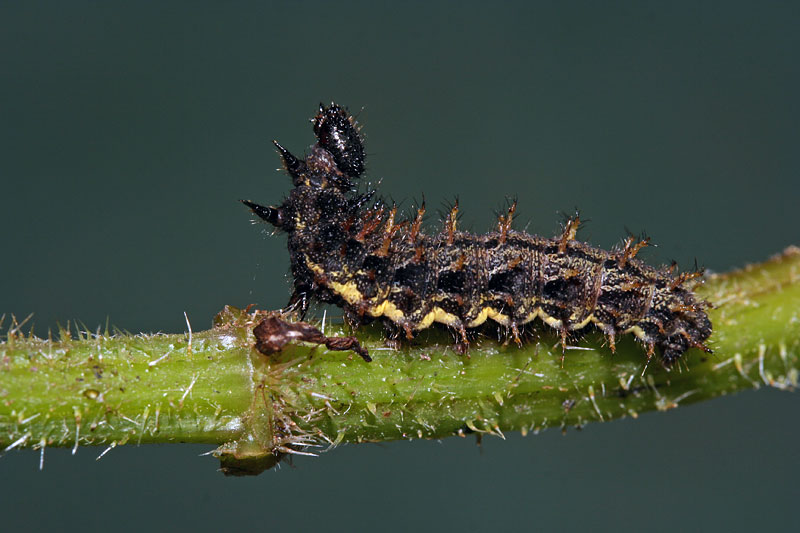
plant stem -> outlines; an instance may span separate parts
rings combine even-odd
[[[544,331],[522,346],[485,338],[474,343],[467,357],[456,353],[449,333],[432,327],[412,343],[397,350],[386,347],[380,326],[360,329],[358,336],[375,360],[368,364],[356,355],[303,344],[290,345],[274,357],[265,357],[254,350],[253,327],[265,313],[249,313],[228,307],[216,317],[213,329],[193,334],[165,335],[133,335],[79,332],[76,339],[62,329],[57,340],[35,338],[14,321],[0,347],[0,446],[5,448],[165,442],[197,442],[221,445],[216,452],[228,474],[256,473],[275,464],[284,455],[350,442],[442,437],[477,432],[503,436],[506,431],[534,432],[547,427],[579,425],[673,407],[764,385],[787,389],[797,386],[800,335],[800,249],[791,248],[767,262],[725,275],[712,276],[697,291],[715,305],[709,313],[714,326],[711,355],[692,350],[669,372],[653,361],[648,365],[643,349],[629,335],[619,341],[613,356],[599,334],[588,334],[563,356],[557,336]],[[322,324],[325,335],[348,335],[342,325]]]

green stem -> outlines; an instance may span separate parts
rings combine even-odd
[[[359,338],[375,358],[370,364],[350,352],[328,352],[323,346],[289,345],[277,357],[267,358],[253,350],[252,328],[262,315],[227,308],[217,317],[213,329],[189,335],[134,335],[80,332],[76,339],[63,329],[58,340],[27,337],[14,322],[0,348],[0,444],[3,448],[166,442],[200,442],[220,445],[217,452],[227,473],[256,473],[272,465],[286,453],[306,453],[339,443],[439,437],[477,432],[499,435],[509,431],[533,432],[551,426],[583,425],[681,405],[764,385],[787,389],[797,385],[800,335],[800,250],[793,247],[768,262],[726,275],[713,276],[697,291],[713,303],[713,356],[693,350],[669,372],[654,362],[647,366],[643,350],[631,337],[621,339],[613,356],[599,334],[589,334],[563,357],[557,338],[546,331],[520,349],[514,344],[484,338],[471,347],[468,358],[456,353],[449,333],[432,327],[410,345],[397,350],[386,347],[380,327],[360,329]],[[342,326],[324,325],[326,336],[347,335]]]

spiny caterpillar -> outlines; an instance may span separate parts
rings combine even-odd
[[[466,330],[480,326],[489,319],[505,327],[519,345],[521,327],[538,318],[559,332],[563,348],[570,333],[593,325],[604,333],[613,353],[617,334],[632,333],[646,348],[648,360],[658,347],[664,367],[670,367],[690,346],[711,352],[704,343],[713,329],[706,312],[706,302],[697,299],[686,282],[701,275],[700,271],[673,275],[674,267],[655,269],[634,257],[648,242],[628,238],[618,250],[606,251],[575,240],[579,224],[578,216],[567,221],[561,235],[551,239],[512,230],[516,202],[499,219],[496,231],[479,236],[457,230],[457,202],[445,219],[443,230],[435,235],[424,234],[421,224],[425,210],[424,202],[412,220],[397,220],[397,208],[381,200],[373,201],[374,189],[359,195],[352,181],[363,173],[365,153],[358,126],[345,109],[337,105],[321,106],[312,122],[317,141],[303,161],[274,141],[295,187],[279,207],[268,207],[243,200],[256,216],[287,233],[294,289],[289,305],[305,313],[311,299],[342,306],[347,320],[354,326],[379,318],[395,331],[404,332],[407,339],[436,322],[456,330],[464,351],[470,341]]]

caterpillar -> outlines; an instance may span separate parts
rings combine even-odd
[[[631,333],[644,345],[648,360],[658,351],[662,365],[669,368],[691,347],[711,352],[705,343],[713,328],[706,312],[708,303],[695,297],[690,281],[703,275],[698,271],[675,274],[675,265],[656,269],[635,257],[649,241],[630,238],[610,252],[575,239],[580,223],[578,215],[566,221],[562,233],[551,239],[512,229],[516,201],[499,218],[496,229],[481,236],[462,231],[457,228],[458,202],[445,217],[442,231],[431,235],[423,232],[424,201],[412,219],[398,219],[396,206],[375,198],[375,189],[359,194],[354,181],[364,172],[365,153],[359,125],[343,106],[321,106],[312,121],[316,141],[305,158],[298,158],[273,140],[294,187],[280,205],[271,207],[241,200],[255,215],[287,234],[294,289],[288,305],[304,314],[312,300],[341,306],[348,322],[354,327],[378,318],[409,339],[436,322],[453,329],[459,338],[458,346],[465,350],[470,342],[468,332],[490,319],[506,329],[519,345],[522,327],[538,318],[559,333],[563,349],[572,333],[591,326],[603,332],[613,353],[617,335]]]

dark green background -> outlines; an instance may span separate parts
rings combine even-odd
[[[651,262],[677,261],[720,272],[762,259],[799,240],[797,207],[800,193],[800,18],[795,2],[737,3],[505,3],[390,4],[236,3],[3,2],[0,6],[0,296],[0,313],[34,314],[37,332],[75,318],[93,328],[107,320],[130,331],[183,332],[185,311],[198,330],[225,304],[279,307],[288,300],[288,260],[283,237],[268,238],[264,226],[254,226],[238,198],[276,203],[290,188],[269,141],[274,138],[301,153],[314,139],[307,121],[320,101],[335,100],[357,113],[367,139],[369,177],[397,201],[424,197],[434,208],[459,196],[465,226],[483,232],[507,197],[519,197],[520,226],[549,235],[576,206],[590,221],[580,236],[600,246],[610,247],[629,231],[647,231],[660,246],[647,252]],[[36,451],[13,452],[0,459],[0,528],[144,530],[155,528],[334,531],[374,527],[389,530],[611,528],[760,530],[796,523],[798,460],[798,396],[762,390],[662,414],[525,438],[487,439],[480,451],[471,439],[346,447],[252,479],[225,479],[203,453],[211,446],[126,446],[94,461],[101,449],[49,450],[41,473]]]

